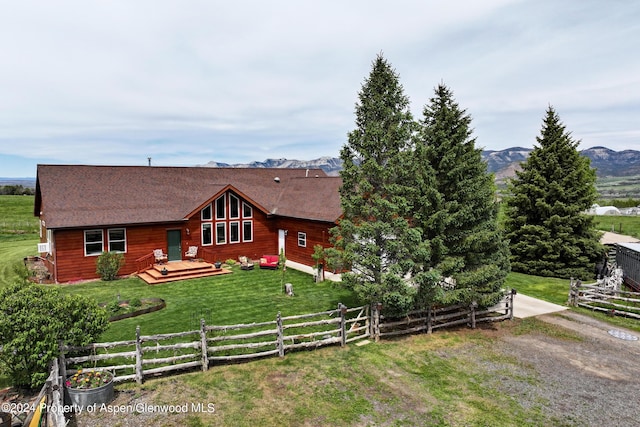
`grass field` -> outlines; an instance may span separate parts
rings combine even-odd
[[[18,196],[0,195],[0,235],[23,234],[34,234],[38,233],[38,227],[39,221],[33,214],[35,196]]]
[[[640,216],[606,216],[600,215],[595,217],[596,228],[603,231],[609,231],[627,235],[640,239]]]
[[[613,199],[640,198],[640,176],[628,176],[626,177],[601,177],[597,179],[596,186],[598,193],[602,199]]]

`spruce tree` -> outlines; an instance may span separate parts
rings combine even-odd
[[[343,164],[341,175],[343,182],[340,192],[343,216],[338,225],[333,231],[335,244],[340,248],[347,265],[351,267],[351,272],[343,274],[343,282],[357,293],[362,300],[382,303],[388,315],[400,315],[407,311],[413,303],[415,288],[409,285],[405,279],[406,274],[412,270],[412,250],[421,245],[420,233],[411,227],[408,220],[411,208],[406,164],[410,162],[412,136],[415,126],[409,107],[409,99],[404,93],[397,74],[380,54],[372,64],[372,70],[367,80],[363,83],[355,109],[355,129],[348,134],[348,141],[342,149],[340,154]]]
[[[416,175],[422,179],[417,185],[424,200],[415,208],[415,224],[421,228],[423,234],[422,239],[430,244],[430,255],[422,265],[422,272],[415,275],[423,294],[430,294],[426,302],[430,299],[446,303],[475,301],[482,305],[493,304],[500,296],[500,292],[509,269],[508,245],[498,224],[498,210],[493,175],[487,172],[487,166],[481,157],[481,150],[475,147],[475,140],[472,136],[471,118],[454,100],[452,92],[441,83],[435,90],[435,95],[424,108],[419,139],[414,158],[418,163]],[[444,278],[450,277],[455,279],[443,287],[434,285],[434,277]],[[429,178],[431,173],[435,173],[435,181]]]
[[[603,251],[593,224],[593,218],[583,213],[595,203],[597,196],[595,185],[595,170],[590,167],[590,160],[577,151],[578,142],[574,141],[553,108],[549,105],[536,146],[510,185],[511,196],[507,199],[506,226],[510,243],[512,268],[516,271],[535,275],[567,278],[571,276],[585,280],[593,278],[594,264],[600,257]]]

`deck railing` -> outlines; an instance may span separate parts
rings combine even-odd
[[[153,252],[152,252],[148,254],[135,260],[136,266],[136,273],[139,273],[144,271],[154,266],[155,258]]]

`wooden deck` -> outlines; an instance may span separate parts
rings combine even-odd
[[[214,265],[203,261],[174,261],[162,264],[154,264],[152,268],[138,274],[140,278],[149,284],[158,284],[181,280],[233,273],[229,269],[220,268],[216,269]],[[167,272],[166,276],[162,274],[162,270],[166,268]]]

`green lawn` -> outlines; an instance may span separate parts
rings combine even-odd
[[[604,231],[612,231],[618,233],[632,236],[636,238],[640,239],[640,216],[596,216],[595,223],[597,229]]]
[[[507,277],[505,288],[512,288],[523,294],[557,304],[564,305],[568,300],[569,284],[569,280],[563,279],[545,277],[533,276],[515,272],[511,272]]]
[[[128,340],[135,338],[135,328],[139,324],[142,334],[170,333],[198,329],[202,317],[209,325],[224,325],[274,320],[279,310],[283,316],[324,311],[337,308],[339,302],[351,307],[357,304],[353,293],[332,282],[314,283],[312,276],[290,269],[286,273],[286,282],[292,282],[295,296],[291,297],[284,295],[281,290],[281,275],[279,271],[257,269],[245,271],[236,266],[232,274],[187,280],[157,285],[148,285],[138,278],[130,278],[108,282],[96,281],[80,284],[56,285],[62,292],[81,294],[94,298],[98,302],[108,302],[116,299],[119,293],[121,299],[155,297],[164,299],[167,305],[164,310],[112,323],[100,341]]]

